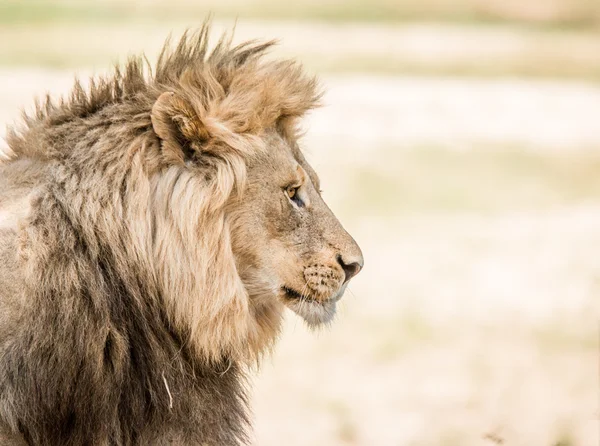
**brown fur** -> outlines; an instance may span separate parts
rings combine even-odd
[[[210,53],[207,49],[209,28],[206,24],[194,38],[184,36],[174,51],[166,44],[153,74],[146,74],[141,59],[133,59],[111,78],[92,81],[88,91],[77,83],[69,100],[55,104],[47,99],[21,129],[8,134],[11,159],[0,166],[0,439],[6,444],[59,445],[147,445],[180,444],[232,445],[246,443],[248,421],[243,371],[269,349],[278,334],[283,309],[288,305],[312,326],[329,321],[349,279],[363,266],[360,250],[321,200],[316,174],[305,161],[296,143],[295,120],[317,104],[316,80],[305,76],[295,62],[263,60],[262,55],[272,44],[245,43],[232,49],[229,38],[222,38]],[[299,188],[293,199],[284,193],[293,182]]]

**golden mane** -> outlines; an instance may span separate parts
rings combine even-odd
[[[317,106],[320,96],[317,80],[305,74],[299,64],[291,60],[270,61],[264,58],[265,54],[276,42],[247,41],[232,48],[233,32],[223,34],[213,49],[209,49],[210,22],[206,20],[198,32],[185,32],[175,47],[167,40],[160,53],[154,71],[145,56],[131,57],[122,69],[117,65],[112,76],[91,78],[87,89],[77,79],[69,96],[54,102],[49,95],[36,102],[35,112],[31,115],[23,114],[24,127],[8,130],[7,141],[12,153],[11,158],[22,156],[46,156],[43,147],[33,154],[27,132],[40,126],[54,126],[95,115],[112,106],[128,106],[127,114],[146,111],[149,102],[153,102],[162,91],[175,91],[190,103],[198,115],[212,125],[216,135],[225,133],[256,135],[280,121],[301,116],[308,110]]]
[[[316,105],[320,96],[315,78],[306,76],[299,65],[292,61],[268,61],[263,56],[273,43],[246,42],[232,48],[230,34],[223,35],[212,50],[208,50],[210,26],[207,21],[198,32],[190,35],[186,32],[174,49],[167,41],[160,54],[154,71],[139,57],[130,59],[122,71],[117,68],[112,77],[92,79],[87,90],[77,81],[69,98],[56,103],[49,98],[37,106],[35,115],[25,117],[25,127],[9,132],[7,140],[13,160],[28,158],[47,163],[57,159],[59,166],[51,175],[62,177],[53,181],[73,189],[54,191],[52,199],[61,201],[70,220],[75,221],[90,250],[100,252],[102,244],[111,248],[121,275],[131,274],[133,252],[136,269],[143,272],[148,287],[152,287],[163,305],[175,327],[188,338],[192,348],[202,357],[217,361],[225,355],[252,361],[270,345],[279,326],[280,315],[261,308],[262,318],[254,318],[255,309],[249,307],[248,294],[238,275],[230,241],[230,224],[223,208],[233,193],[241,191],[245,182],[247,157],[266,148],[262,137],[266,129],[274,128],[288,138],[294,138],[294,120]],[[199,175],[187,169],[183,157],[186,151],[200,158],[205,174]],[[86,194],[93,194],[95,202],[105,202],[103,209],[88,203]],[[99,165],[109,173],[98,176]],[[173,126],[178,126],[178,134],[172,134]],[[42,258],[39,269],[45,268]]]

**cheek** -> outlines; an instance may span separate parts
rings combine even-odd
[[[319,238],[319,234],[314,234],[311,230],[315,223],[311,221],[312,216],[309,212],[296,210],[283,196],[261,202],[247,203],[243,211],[240,209],[236,242],[235,254],[248,266],[252,266],[262,269],[274,268],[277,270],[291,268],[297,268],[299,260],[307,257],[318,249],[316,242]]]
[[[257,266],[265,263],[263,257],[272,257],[273,250],[278,250],[273,245],[272,241],[281,241],[294,232],[294,222],[292,216],[278,200],[266,200],[256,201],[248,200],[230,213],[232,247],[235,255],[241,263]]]
[[[276,246],[281,247],[282,255],[287,255],[287,260],[296,263],[302,259],[306,259],[319,250],[318,235],[314,234],[313,225],[311,221],[310,215],[300,215],[292,209],[290,211],[285,211],[277,217],[267,223],[269,230],[269,236],[271,241],[276,242]]]
[[[265,215],[265,220],[264,225],[268,230],[271,237],[275,239],[282,240],[292,235],[302,226],[302,219],[300,218],[295,210],[285,197],[280,198],[282,199],[277,200],[270,206],[269,206]]]

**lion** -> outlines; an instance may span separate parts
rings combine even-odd
[[[92,79],[86,89],[77,81],[68,100],[39,102],[34,114],[6,134],[11,158],[0,165],[0,443],[6,445],[243,445],[251,440],[246,375],[277,340],[285,307],[294,311],[312,327],[330,323],[350,279],[364,267],[361,249],[322,200],[318,177],[299,149],[298,119],[320,103],[319,84],[294,61],[265,59],[264,55],[274,42],[248,42],[234,46],[229,32],[209,51],[210,25],[206,22],[196,34],[185,33],[176,47],[166,43],[153,70],[138,56],[108,77]]]

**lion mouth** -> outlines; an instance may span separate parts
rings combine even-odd
[[[284,286],[282,290],[285,296],[285,302],[287,306],[304,320],[310,327],[315,327],[330,322],[333,318],[336,312],[336,302],[331,300],[319,300],[301,293],[291,288]]]
[[[283,286],[282,288],[287,297],[294,300],[310,302],[318,304],[322,304],[321,302],[310,296],[308,296],[286,286]]]

